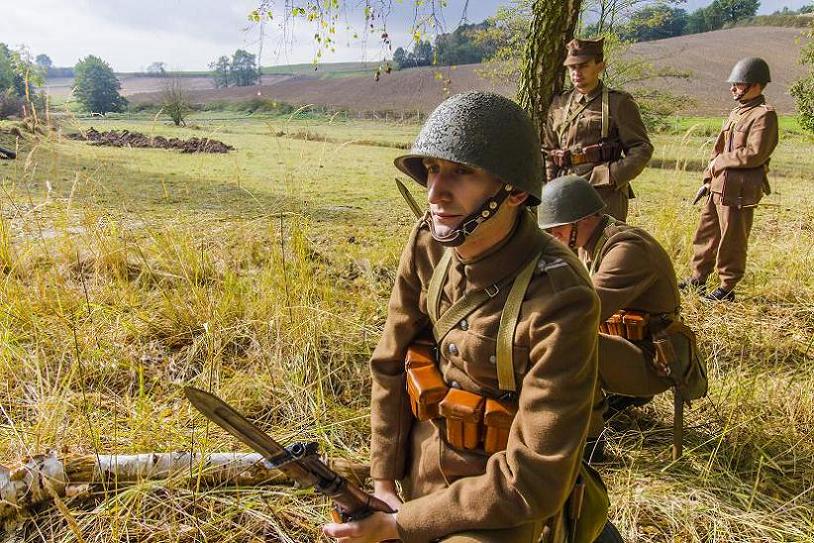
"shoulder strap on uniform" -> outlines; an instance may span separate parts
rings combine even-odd
[[[496,363],[499,386],[501,390],[515,392],[516,388],[513,360],[513,342],[522,303],[540,257],[542,253],[539,253],[529,261],[515,279],[502,312],[497,337]]]
[[[609,90],[607,86],[603,84],[602,95],[602,112],[601,139],[603,140],[607,139],[609,132]]]

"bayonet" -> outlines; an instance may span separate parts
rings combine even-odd
[[[362,519],[377,511],[389,513],[394,512],[385,502],[365,492],[331,469],[318,457],[318,444],[301,442],[284,447],[218,397],[208,392],[192,387],[184,387],[184,393],[195,408],[212,421],[254,450],[262,455],[270,466],[278,469],[302,487],[312,487],[333,500],[335,512],[335,520],[343,522]]]

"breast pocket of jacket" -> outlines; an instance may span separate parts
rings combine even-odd
[[[498,391],[497,364],[497,342],[495,338],[484,336],[470,331],[466,332],[466,338],[462,345],[461,356],[465,372],[478,383]],[[518,387],[529,366],[529,348],[514,343],[513,348],[512,364],[515,374],[515,380]]]
[[[586,141],[581,141],[583,147],[597,142],[601,136],[601,114],[593,112],[585,112],[580,116],[576,122],[577,126],[578,136],[581,140],[588,140]]]
[[[748,125],[741,126],[735,125],[732,135],[733,141],[733,149],[740,149],[746,147],[748,142],[749,129]]]

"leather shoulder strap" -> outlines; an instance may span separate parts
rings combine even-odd
[[[603,84],[602,95],[602,104],[601,135],[601,139],[603,140],[607,139],[609,132],[609,123],[610,119],[609,110],[609,90],[607,86]]]

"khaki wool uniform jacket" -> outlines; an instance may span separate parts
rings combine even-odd
[[[605,202],[609,214],[620,220],[626,220],[628,198],[635,197],[629,183],[644,170],[654,152],[637,105],[630,94],[609,88],[609,121],[608,140],[621,142],[624,153],[619,160],[608,163],[578,165],[561,171],[546,153],[545,160],[547,179],[550,180],[560,175],[573,174],[582,176],[589,180]],[[549,109],[542,142],[544,151],[559,149],[575,151],[600,142],[602,133],[602,90],[605,84],[601,83],[588,97],[574,89],[555,96]],[[586,103],[590,103],[568,126],[564,125],[571,115]]]
[[[434,269],[446,249],[433,239],[423,220],[416,226],[403,252],[388,309],[383,335],[372,356],[371,443],[371,476],[375,479],[401,480],[406,499],[397,516],[400,537],[405,543],[426,542],[463,531],[494,530],[536,523],[556,516],[562,509],[578,473],[597,376],[596,341],[599,307],[588,276],[575,255],[539,228],[529,212],[523,211],[512,233],[487,254],[469,262],[453,256],[441,297],[441,314],[470,289],[485,289],[518,272],[539,249],[543,254],[526,292],[515,331],[513,357],[520,402],[505,451],[488,456],[481,451],[454,450],[443,438],[443,421],[416,422],[411,413],[405,382],[404,359],[408,345],[430,323],[427,311],[427,288]],[[507,286],[455,327],[439,346],[439,367],[447,384],[484,395],[500,396],[495,363],[498,324],[509,290]]]
[[[580,258],[591,272],[592,281],[600,300],[600,318],[603,322],[620,309],[645,312],[653,316],[664,315],[677,316],[680,308],[680,296],[671,259],[661,245],[643,229],[612,221],[606,215],[584,248],[579,251]],[[599,366],[600,384],[605,391],[633,396],[649,396],[668,390],[672,384],[669,379],[658,376],[651,363],[654,353],[650,340],[633,342],[621,337],[600,333],[599,346]],[[598,434],[602,426],[601,411],[592,414],[592,435]]]
[[[778,122],[777,115],[773,108],[765,104],[765,99],[762,95],[733,109],[715,143],[710,163],[704,172],[704,182],[709,184],[711,194],[705,203],[693,243],[692,277],[704,281],[716,265],[718,270],[722,287],[731,291],[745,274],[748,240],[753,220],[754,207],[758,205],[763,195],[771,193],[767,175],[770,157],[778,142]]]

